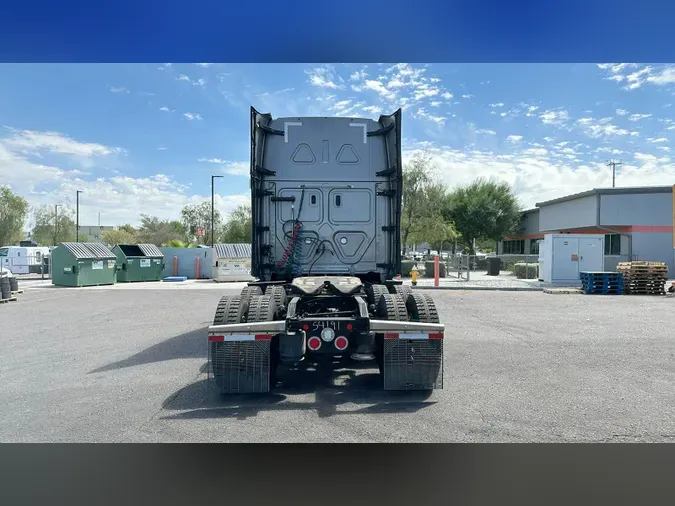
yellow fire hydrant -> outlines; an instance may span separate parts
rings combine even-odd
[[[411,284],[414,286],[416,286],[417,282],[417,278],[419,274],[419,273],[416,266],[414,266],[410,273],[412,279]]]

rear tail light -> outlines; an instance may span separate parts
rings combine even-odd
[[[349,343],[346,337],[342,336],[340,336],[335,339],[335,346],[339,351],[343,351],[344,350],[348,347]]]
[[[315,336],[313,336],[307,341],[307,345],[308,347],[311,351],[315,351],[317,350],[321,347],[322,343],[321,339]]]

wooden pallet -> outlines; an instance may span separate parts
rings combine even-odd
[[[12,295],[21,294],[25,293],[24,292],[24,290],[20,289],[21,290],[11,291],[11,293]]]
[[[13,301],[17,301],[19,299],[16,297],[11,297],[7,299],[0,299],[0,303],[5,303]]]

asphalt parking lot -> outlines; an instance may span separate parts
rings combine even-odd
[[[18,300],[0,306],[0,441],[7,442],[508,442],[675,441],[675,299],[662,297],[548,295],[540,292],[432,291],[446,326],[444,388],[427,396],[380,391],[377,370],[356,366],[325,372],[295,372],[273,395],[221,397],[207,386],[205,334],[222,289],[78,289],[30,288]]]

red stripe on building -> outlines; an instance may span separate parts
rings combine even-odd
[[[654,233],[669,233],[673,232],[673,226],[656,226],[639,225],[635,226],[630,226],[631,232]]]

